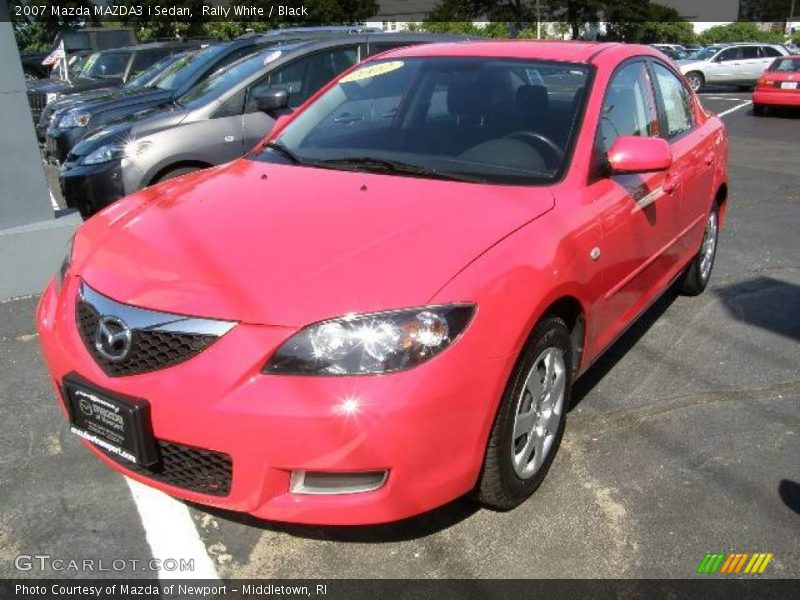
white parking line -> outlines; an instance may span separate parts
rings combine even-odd
[[[742,103],[729,109],[717,114],[717,116],[721,118],[748,105],[752,104],[752,101],[748,100],[748,101]]]
[[[722,96],[702,95],[701,93],[701,99],[710,100],[718,100],[725,101],[740,102],[744,100],[743,98],[727,96]]]
[[[126,481],[130,489],[140,517],[153,558],[160,561],[159,579],[177,578],[184,579],[220,579],[193,522],[187,506],[163,493],[126,477]],[[194,567],[193,571],[166,570],[173,564],[166,559],[177,561],[179,565],[181,560],[193,560]]]

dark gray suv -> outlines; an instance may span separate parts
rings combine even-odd
[[[170,107],[135,115],[108,125],[80,141],[72,150],[62,168],[60,178],[62,191],[68,206],[78,207],[85,218],[125,195],[152,184],[238,158],[251,149],[271,130],[278,116],[290,112],[340,73],[368,56],[397,47],[425,43],[467,39],[453,35],[401,34],[359,35],[273,46],[242,59],[195,86],[176,100]]]

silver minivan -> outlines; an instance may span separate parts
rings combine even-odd
[[[723,47],[711,46],[702,50],[693,59],[678,62],[679,69],[686,77],[692,89],[697,92],[707,85],[734,85],[743,88],[748,88],[754,85],[764,71],[776,57],[788,55],[788,51],[781,44],[749,43],[727,45]]]

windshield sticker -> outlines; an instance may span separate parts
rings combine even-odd
[[[263,64],[266,65],[276,60],[280,57],[282,53],[279,49],[268,54],[264,59]]]
[[[398,69],[404,66],[403,61],[391,61],[389,62],[381,63],[374,65],[368,66],[353,72],[347,75],[340,80],[341,83],[353,82],[362,80],[385,74]]]

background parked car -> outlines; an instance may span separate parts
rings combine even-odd
[[[694,91],[698,91],[706,85],[735,85],[746,88],[753,86],[770,63],[776,58],[789,53],[782,45],[773,44],[747,43],[730,45],[724,47],[710,46],[699,53],[692,61],[679,63],[680,70],[686,77]]]
[[[136,76],[166,56],[200,44],[194,42],[180,41],[176,42],[159,42],[96,52],[89,57],[84,64],[79,75],[70,81],[49,79],[42,81],[29,82],[27,94],[34,122],[38,122],[42,111],[48,103],[67,95],[93,89],[120,86]]]
[[[37,138],[41,142],[45,142],[46,132],[52,121],[56,108],[62,111],[76,107],[83,103],[109,98],[115,93],[117,88],[100,88],[69,95],[60,100],[48,103],[42,111],[36,127]],[[167,68],[190,54],[191,50],[180,52],[169,55],[125,83],[120,89],[127,90],[141,89],[149,85]]]
[[[78,207],[85,218],[123,196],[151,184],[235,159],[251,149],[271,130],[278,115],[299,106],[335,76],[368,56],[398,47],[426,43],[467,39],[453,36],[408,33],[402,34],[358,35],[272,46],[256,54],[241,59],[196,85],[176,100],[175,104],[112,123],[81,140],[69,154],[60,174],[62,192],[68,207]]]
[[[54,119],[46,135],[46,158],[59,163],[65,160],[70,150],[79,139],[111,121],[154,107],[170,103],[217,70],[232,63],[242,57],[268,46],[290,41],[313,39],[341,35],[342,27],[282,29],[262,34],[245,35],[231,42],[221,42],[212,44],[174,64],[148,86],[140,90],[121,90],[101,100],[84,103],[63,111],[59,105],[54,107]]]
[[[779,106],[800,107],[800,57],[793,56],[776,59],[768,68],[759,80],[753,94],[753,113],[757,116],[763,114],[765,107]]]

